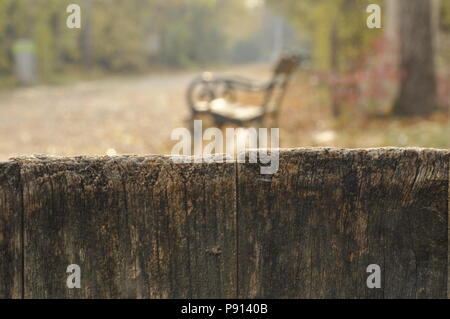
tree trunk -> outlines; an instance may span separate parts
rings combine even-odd
[[[395,103],[393,112],[397,115],[405,115],[409,116],[420,115],[428,115],[434,111],[437,107],[437,89],[434,65],[433,35],[432,14],[432,2],[427,0],[398,0],[399,10],[399,17],[400,65],[401,80],[399,95]]]
[[[333,21],[330,32],[330,63],[332,78],[331,86],[330,90],[332,115],[337,118],[341,114],[340,97],[340,92],[341,88],[340,81],[339,58],[339,50],[338,27],[337,18]]]
[[[82,61],[85,67],[91,67],[93,62],[92,43],[92,11],[93,7],[92,0],[84,0],[82,8],[82,24],[80,41],[82,54]]]
[[[386,6],[386,23],[385,34],[390,44],[397,44],[399,37],[399,28],[398,30],[399,25],[398,21],[399,13],[399,4],[398,0],[385,0]]]

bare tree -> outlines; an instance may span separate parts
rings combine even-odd
[[[84,25],[83,25],[80,39],[81,43],[82,57],[83,64],[88,67],[92,66],[93,59],[92,46],[92,20],[91,16],[92,10],[92,4],[93,0],[83,0],[83,10],[84,8],[83,15],[84,13],[83,21]]]
[[[330,35],[330,46],[331,50],[330,55],[330,65],[333,78],[333,82],[331,88],[331,101],[332,113],[334,117],[338,117],[341,113],[341,107],[338,95],[340,90],[339,86],[340,86],[338,79],[339,75],[339,60],[338,53],[339,49],[338,28],[337,18],[335,18],[332,24]]]
[[[437,107],[437,89],[434,64],[434,60],[432,12],[432,2],[425,0],[398,0],[398,20],[400,67],[401,76],[400,91],[394,106],[394,113],[398,115],[427,115],[434,111]]]

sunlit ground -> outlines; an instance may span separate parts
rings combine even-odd
[[[175,73],[153,74],[147,76],[114,78],[57,86],[42,86],[30,88],[22,88],[0,93],[0,160],[22,155],[43,154],[63,156],[85,155],[146,154],[169,153],[175,142],[170,141],[170,134],[174,128],[185,126],[188,110],[185,101],[185,88],[196,73],[192,72]],[[330,114],[325,88],[311,82],[307,75],[300,73],[291,86],[281,111],[279,124],[282,147],[324,146],[347,147],[411,146],[449,148],[449,127],[448,114],[439,112],[426,119],[421,118],[405,119],[376,117],[352,110],[335,120]],[[271,68],[264,66],[231,67],[230,72],[260,79],[269,78]]]
[[[419,117],[413,118],[400,118],[383,116],[374,112],[364,111],[354,106],[343,106],[347,110],[337,119],[332,117],[328,103],[326,90],[310,83],[307,75],[300,75],[296,80],[288,94],[282,113],[280,123],[283,147],[307,146],[329,146],[351,148],[397,146],[401,147],[410,146],[441,148],[450,148],[450,125],[448,112],[438,111],[428,118]]]

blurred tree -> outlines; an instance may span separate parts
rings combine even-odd
[[[313,48],[313,65],[316,69],[328,71],[330,75],[329,89],[332,115],[337,116],[341,113],[341,99],[338,94],[342,90],[339,80],[343,75],[353,72],[358,67],[372,40],[380,34],[380,30],[366,28],[366,22],[367,16],[366,9],[368,5],[374,3],[383,5],[383,1],[367,0],[307,0],[303,1],[289,0],[282,1],[268,0],[268,4],[272,7],[290,17],[293,22],[297,25],[304,42]]]
[[[394,106],[394,113],[398,115],[428,115],[436,109],[437,105],[437,90],[435,69],[434,62],[433,39],[432,22],[432,2],[420,0],[398,0],[398,12],[400,51],[400,66],[401,78],[399,95]]]
[[[10,22],[8,18],[8,9],[10,8],[12,0],[2,0],[0,3],[0,74],[6,74],[11,72],[10,60],[8,47],[11,45],[10,42],[11,41],[10,36]]]
[[[80,46],[82,53],[82,58],[83,64],[87,67],[91,67],[93,62],[92,35],[92,9],[94,0],[84,0],[82,3],[82,29],[80,37]]]
[[[450,34],[450,1],[444,0],[445,1],[441,1],[440,20],[440,27],[441,31],[445,33]]]
[[[383,5],[383,1],[379,0],[306,0],[302,1],[290,0],[267,0],[268,5],[289,17],[298,27],[299,31],[298,33],[303,41],[310,44],[313,49],[313,64],[316,68],[324,70],[331,70],[333,63],[340,72],[350,70],[354,68],[369,46],[372,39],[379,35],[381,31],[374,29],[370,30],[365,27],[367,18],[366,9],[367,5],[374,3]]]
[[[16,40],[24,38],[33,40],[36,44],[39,68],[42,77],[46,78],[57,72],[62,72],[72,65],[83,66],[90,70],[92,66],[99,66],[108,71],[129,71],[140,70],[153,63],[162,63],[173,66],[188,66],[219,62],[227,57],[227,53],[231,46],[250,29],[254,20],[242,0],[86,0],[80,1],[82,12],[82,30],[66,28],[66,7],[73,1],[67,0],[0,0],[0,75],[13,74],[12,46]],[[152,50],[148,48],[150,39]]]

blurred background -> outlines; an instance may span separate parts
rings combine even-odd
[[[261,80],[270,78],[274,63],[282,54],[297,53],[304,57],[300,69],[296,72],[281,109],[279,122],[282,147],[325,146],[348,147],[411,146],[449,148],[450,66],[450,0],[126,0],[0,0],[0,160],[20,155],[43,154],[68,156],[77,155],[97,155],[170,153],[173,144],[169,135],[174,128],[186,126],[189,110],[186,103],[186,90],[191,80],[203,70],[240,75]],[[365,10],[372,2],[382,7],[382,29],[369,29],[365,23],[369,15]],[[68,29],[66,7],[71,3],[81,5],[82,29]]]

